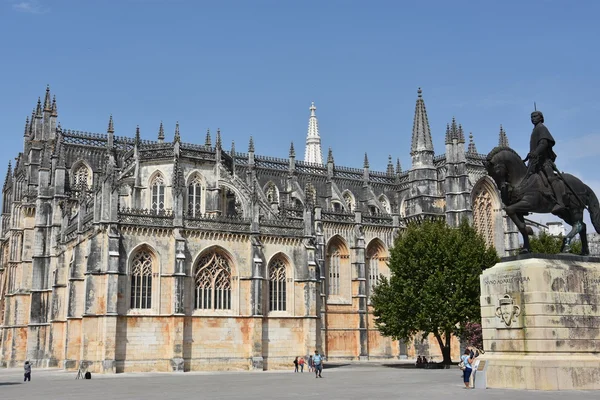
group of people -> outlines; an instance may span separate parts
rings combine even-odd
[[[319,353],[316,349],[314,355],[309,355],[308,364],[308,372],[315,372],[315,378],[322,378],[323,356],[319,354]],[[294,372],[296,373],[298,372],[303,373],[305,363],[306,363],[303,357],[295,357],[293,363],[295,368]]]

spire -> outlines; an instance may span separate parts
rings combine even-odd
[[[114,133],[114,126],[112,114],[111,114],[109,118],[108,129],[107,128],[107,133]]]
[[[163,122],[161,121],[160,123],[158,135],[158,141],[161,143],[163,143],[165,138],[164,131]]]
[[[392,160],[392,156],[390,154],[388,157],[387,171],[386,171],[388,175],[393,175],[394,173],[394,168]]]
[[[52,104],[51,109],[51,114],[52,116],[57,117],[58,115],[57,111],[56,96],[53,96]]]
[[[509,147],[509,144],[507,136],[501,124],[500,126],[499,139],[498,146],[501,147]]]
[[[364,168],[369,168],[369,163],[367,154],[365,151],[364,164]]]
[[[458,143],[465,143],[465,138],[462,126],[460,123],[458,126],[458,136],[457,134]]]
[[[400,160],[401,159],[397,158],[396,169],[396,174],[400,174],[402,171]]]
[[[25,126],[24,135],[26,138],[29,134],[29,128],[30,130],[29,125],[30,125],[29,120],[29,116],[26,117],[26,122]]]
[[[328,157],[327,162],[330,163],[334,163],[334,159],[332,151],[332,149],[330,146],[328,152]]]
[[[306,142],[305,155],[304,161],[307,162],[316,164],[321,165],[323,164],[322,160],[321,141],[318,128],[318,121],[315,113],[316,109],[313,101],[309,109],[310,113],[307,136]]]
[[[135,141],[136,145],[139,145],[141,141],[140,133],[140,129],[138,124],[136,128]]]
[[[476,154],[477,152],[477,150],[474,142],[473,135],[471,132],[469,135],[469,141],[468,150],[467,152],[472,154]]]
[[[445,144],[451,144],[452,142],[452,137],[451,133],[450,126],[451,125],[447,124],[446,129],[445,140]]]
[[[205,141],[205,146],[207,147],[211,147],[212,145],[211,140],[210,129],[207,129]]]
[[[231,149],[231,156],[234,157],[235,157],[235,142],[236,141],[232,140]]]
[[[10,181],[12,174],[12,169],[11,162],[9,159],[8,166],[8,167],[5,179],[4,185],[5,189]]]
[[[292,140],[290,147],[289,153],[289,157],[295,157],[295,151],[293,142]]]
[[[433,152],[433,147],[429,124],[425,104],[422,95],[421,87],[418,90],[418,97],[416,102],[414,119],[413,124],[411,154],[418,152]]]
[[[42,109],[41,100],[38,96],[37,108],[36,106],[35,116],[39,118],[43,117],[42,116]]]
[[[45,96],[44,104],[44,108],[43,111],[48,112],[52,111],[51,110],[51,103],[50,88],[48,84],[47,86]]]
[[[178,120],[176,123],[174,137],[174,142],[180,142],[181,140],[180,134],[180,130]]]
[[[222,146],[221,137],[220,128],[217,128],[216,141],[216,142],[215,146],[219,148],[223,147]]]
[[[255,150],[253,139],[253,138],[251,135],[249,142],[248,152],[254,152]]]
[[[32,112],[29,127],[29,136],[31,136],[33,134],[34,122],[36,114],[35,109]]]

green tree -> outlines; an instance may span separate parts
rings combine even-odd
[[[555,236],[550,235],[542,231],[537,235],[530,237],[530,243],[531,249],[533,253],[552,254],[558,254],[562,245],[563,235]],[[569,252],[575,254],[581,254],[581,240],[576,240],[571,243],[571,248]]]
[[[408,341],[416,335],[421,334],[425,337],[433,333],[440,347],[445,365],[451,363],[450,351],[451,334],[461,334],[461,327],[470,321],[480,321],[480,307],[479,303],[480,291],[479,277],[483,270],[492,266],[498,261],[496,251],[486,246],[484,239],[465,221],[457,228],[450,228],[444,221],[427,221],[420,224],[412,224],[399,236],[391,250],[389,265],[391,276],[388,280],[384,276],[375,288],[371,301],[373,306],[376,325],[382,334],[400,340]]]

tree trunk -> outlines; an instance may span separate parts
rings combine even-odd
[[[439,344],[440,348],[443,358],[443,364],[448,365],[452,364],[451,355],[451,345],[450,347],[451,339],[451,334],[447,332],[445,333],[446,339],[445,343],[442,338],[438,333],[434,333],[434,335]]]

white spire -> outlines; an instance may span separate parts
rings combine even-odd
[[[310,108],[310,115],[306,143],[305,156],[304,161],[321,165],[323,164],[322,160],[321,141],[319,134],[318,125],[318,121],[315,113],[316,109],[313,101]]]

